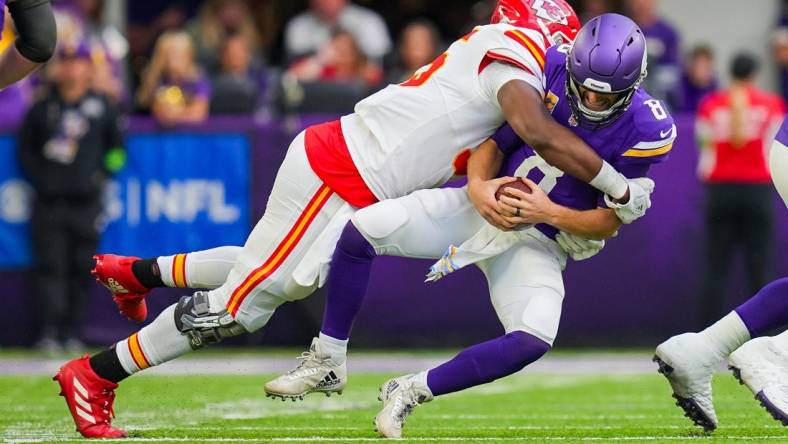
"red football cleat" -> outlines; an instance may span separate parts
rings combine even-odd
[[[114,416],[113,406],[117,384],[101,378],[92,369],[89,364],[89,356],[85,355],[84,357],[72,360],[65,364],[53,378],[61,387],[60,396],[64,396],[79,433],[86,438],[123,438],[128,436],[127,432],[111,426],[111,420]]]
[[[133,321],[142,322],[147,318],[147,307],[144,299],[150,290],[139,282],[132,272],[132,264],[140,259],[136,257],[131,257],[108,254],[103,254],[92,257],[96,261],[96,265],[91,272],[98,282],[105,286],[113,295],[113,299],[118,306],[121,313]]]

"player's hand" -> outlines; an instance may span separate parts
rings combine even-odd
[[[529,194],[515,188],[507,188],[505,192],[501,197],[499,203],[504,219],[510,223],[516,225],[549,223],[554,213],[555,205],[541,188],[536,183],[524,177],[520,179],[531,188],[532,192]]]
[[[629,189],[629,198],[627,202],[623,204],[617,203],[612,201],[609,196],[605,195],[605,201],[609,208],[614,209],[618,218],[625,224],[629,224],[643,216],[651,205],[650,197],[655,187],[654,181],[643,176],[642,178],[628,179]]]
[[[598,253],[605,245],[605,240],[593,240],[584,238],[567,232],[562,231],[557,234],[556,239],[557,242],[561,247],[573,260],[578,261],[590,258]]]
[[[499,229],[505,231],[509,231],[515,227],[503,218],[500,213],[499,204],[495,197],[495,193],[502,184],[509,183],[515,179],[511,177],[502,177],[486,181],[469,181],[467,191],[470,199],[479,214],[489,223]]]

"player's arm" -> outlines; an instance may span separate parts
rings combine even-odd
[[[602,208],[587,210],[578,210],[557,204],[551,200],[537,184],[526,178],[521,179],[530,186],[532,193],[526,193],[514,188],[508,188],[501,198],[500,206],[504,219],[515,225],[526,224],[549,224],[561,230],[583,238],[598,240],[603,240],[613,236],[616,231],[621,227],[621,222],[612,209]]]
[[[49,0],[11,0],[7,6],[10,14],[14,21],[18,36],[14,44],[0,59],[0,90],[30,74],[52,57],[56,42],[56,26],[52,9]]]
[[[507,82],[499,89],[497,97],[505,118],[520,138],[531,146],[549,164],[593,186],[618,201],[627,202],[629,198],[629,188],[626,179],[609,164],[601,159],[594,150],[570,130],[556,122],[545,107],[540,92],[525,81],[515,79]]]

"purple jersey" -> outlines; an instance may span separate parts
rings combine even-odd
[[[566,85],[566,52],[569,46],[551,47],[546,54],[545,74],[546,88],[545,104],[556,121],[570,129],[596,151],[600,157],[608,162],[624,175],[630,178],[646,176],[650,165],[665,161],[677,134],[673,120],[662,103],[651,97],[644,89],[639,89],[634,95],[629,109],[611,124],[597,129],[590,129],[575,125],[565,91]],[[527,177],[537,183],[555,203],[580,210],[586,210],[605,206],[602,194],[595,188],[549,165],[529,146],[520,140],[508,125],[504,125],[492,137],[508,156],[502,168],[501,175]],[[551,226],[542,224],[536,227],[553,239],[559,230]]]
[[[784,119],[775,137],[776,141],[784,145],[788,146],[788,118],[784,118]]]

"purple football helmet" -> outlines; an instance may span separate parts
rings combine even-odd
[[[635,92],[647,74],[647,58],[645,38],[641,30],[631,19],[619,14],[609,13],[594,18],[582,27],[568,53],[567,62],[567,94],[575,119],[586,126],[595,127],[603,126],[611,123],[628,109]],[[582,101],[581,86],[598,93],[620,94],[619,98],[608,110],[598,111],[587,108]]]

